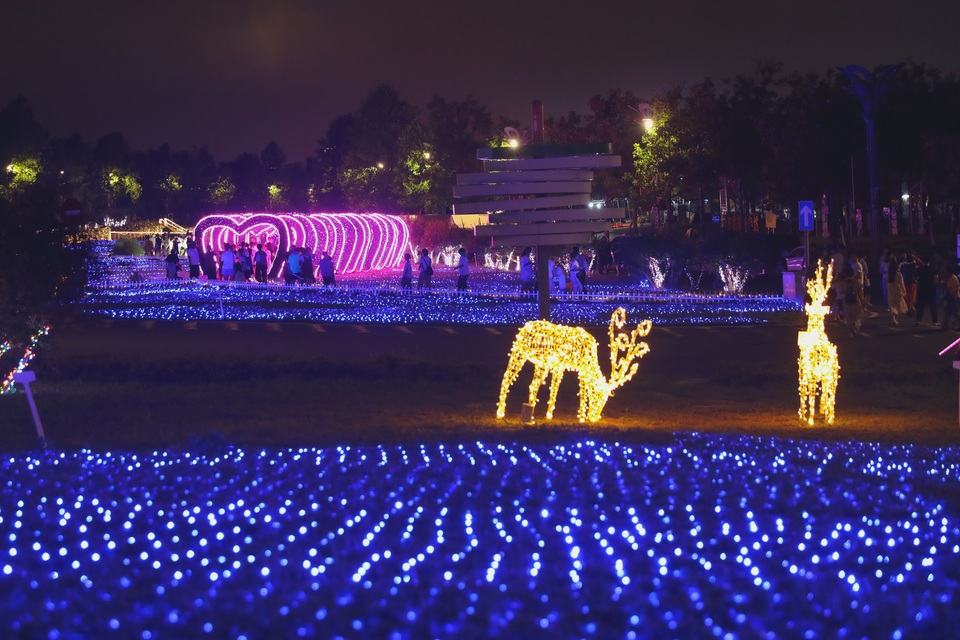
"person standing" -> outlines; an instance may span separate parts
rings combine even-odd
[[[223,280],[233,280],[234,276],[235,255],[234,253],[232,244],[226,244],[224,249],[221,254],[221,262],[220,275]]]
[[[257,250],[253,257],[255,278],[257,282],[265,283],[267,278],[267,255],[263,248],[262,243],[257,243],[256,248]]]
[[[401,289],[405,291],[412,291],[412,256],[408,251],[404,256],[404,263],[400,283]]]
[[[173,280],[178,279],[179,263],[179,258],[175,252],[171,250],[170,254],[165,258],[166,268],[166,272],[167,278]]]
[[[248,281],[252,277],[254,272],[253,257],[251,248],[248,242],[243,242],[240,253],[243,276],[244,281]]]
[[[421,250],[421,254],[418,265],[419,269],[418,280],[418,290],[422,291],[425,289],[430,290],[433,272],[432,261],[429,254],[429,250],[425,248]]]
[[[958,309],[958,296],[960,296],[960,281],[954,271],[946,266],[943,266],[941,273],[941,280],[943,284],[945,292],[945,303],[944,316],[941,328],[941,331],[947,331],[950,327],[952,321]]]
[[[458,271],[457,291],[467,291],[468,287],[469,265],[466,250],[462,247],[458,249],[459,258],[458,263],[454,268]]]
[[[319,269],[322,280],[323,286],[336,286],[335,277],[335,267],[333,259],[328,252],[324,251],[319,262]]]
[[[900,259],[901,271],[904,282],[906,294],[905,298],[909,314],[915,313],[916,297],[917,293],[916,280],[916,258],[913,256],[908,256],[904,254]]]
[[[894,325],[899,325],[899,315],[907,313],[906,292],[904,282],[899,263],[895,260],[891,260],[887,267],[886,289],[887,293],[888,307],[890,311]]]
[[[574,294],[581,294],[584,292],[583,285],[583,280],[580,276],[581,266],[581,261],[577,260],[580,256],[578,247],[574,247],[570,254],[570,259],[569,266],[571,287]]]
[[[195,243],[193,240],[187,240],[187,254],[189,270],[189,278],[192,280],[197,280],[200,276],[200,255]]]
[[[313,284],[316,282],[315,271],[313,260],[313,255],[310,250],[301,247],[301,269],[302,281],[306,284]]]
[[[566,293],[567,287],[567,280],[565,271],[561,259],[554,260],[553,276],[553,280],[555,287],[555,291],[558,293]]]
[[[532,259],[532,247],[527,246],[523,250],[520,259],[519,264],[521,284],[521,291],[525,293],[532,293],[536,291],[536,285],[534,267]]]
[[[575,259],[578,265],[577,273],[580,283],[580,291],[581,293],[585,292],[586,286],[586,281],[588,266],[587,259],[580,250],[579,247],[574,247],[571,256],[571,260]]]

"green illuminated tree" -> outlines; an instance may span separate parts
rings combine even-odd
[[[206,193],[206,198],[209,203],[212,204],[215,210],[220,210],[230,203],[233,198],[236,191],[235,186],[230,178],[225,176],[221,176],[207,186]]]

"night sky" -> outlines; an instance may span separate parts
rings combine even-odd
[[[543,99],[547,117],[587,111],[590,97],[618,87],[646,98],[669,87],[752,72],[756,60],[784,62],[787,70],[822,72],[837,65],[858,64],[868,67],[903,61],[923,63],[950,73],[960,72],[960,3],[955,0],[784,0],[536,1],[490,2],[350,0],[102,2],[0,0],[0,108],[20,94],[28,99],[37,121],[60,138],[79,132],[90,145],[106,132],[121,131],[135,150],[146,150],[167,142],[177,151],[206,146],[217,160],[230,160],[243,151],[260,152],[269,141],[277,141],[292,163],[311,155],[335,116],[355,111],[365,95],[380,82],[395,86],[402,98],[423,109],[434,94],[453,100],[473,96],[490,109],[495,119],[502,114],[528,124],[532,99]]]

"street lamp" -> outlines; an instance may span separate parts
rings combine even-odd
[[[632,107],[640,116],[640,123],[644,130],[644,131],[648,133],[653,131],[655,127],[655,119],[654,121],[655,112],[651,105],[646,102],[641,102],[636,108]]]

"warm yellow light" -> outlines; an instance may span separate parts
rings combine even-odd
[[[519,147],[519,141],[516,139],[511,139],[507,142],[511,148],[515,148]]]
[[[648,335],[652,326],[651,320],[642,321],[631,333],[619,332],[626,320],[626,311],[619,307],[612,315],[609,328],[611,372],[609,380],[605,378],[599,364],[597,353],[597,340],[582,328],[554,324],[544,320],[528,322],[519,331],[512,346],[508,365],[503,377],[497,411],[497,418],[504,418],[506,400],[509,390],[526,362],[534,364],[534,376],[529,388],[528,402],[532,409],[536,404],[538,392],[548,375],[552,375],[546,418],[552,419],[559,387],[565,371],[575,371],[579,377],[579,404],[578,418],[580,422],[598,422],[607,401],[614,391],[633,378],[639,365],[634,361],[649,352],[648,344],[637,340]]]
[[[813,426],[818,394],[820,399],[820,412],[827,424],[833,424],[835,415],[835,400],[839,377],[839,366],[836,348],[827,338],[824,328],[824,319],[830,309],[822,303],[826,302],[832,278],[832,264],[828,264],[825,275],[823,272],[824,266],[821,261],[818,265],[814,278],[809,279],[806,286],[811,302],[805,305],[808,321],[807,330],[798,332],[798,343],[800,350],[798,365],[799,375],[800,419]]]
[[[648,117],[644,117],[641,121],[643,128],[648,132],[653,130],[655,124],[653,119]]]

